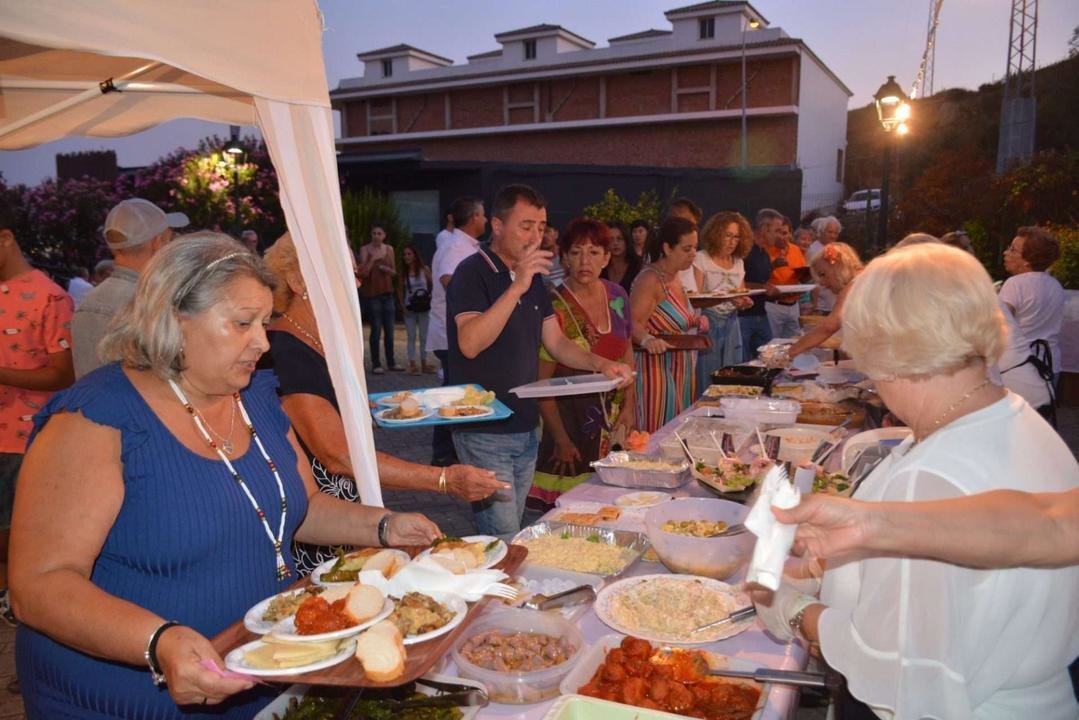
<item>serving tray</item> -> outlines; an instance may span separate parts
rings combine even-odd
[[[433,639],[406,647],[405,671],[400,677],[388,682],[375,682],[368,679],[360,662],[353,658],[332,667],[321,670],[272,678],[274,682],[361,687],[393,687],[412,681],[428,672],[450,649],[461,632],[479,616],[492,598],[486,596],[472,605],[463,621],[451,632]],[[212,639],[212,645],[222,657],[234,648],[260,637],[247,630],[241,618]],[[527,557],[527,548],[510,544],[506,557],[494,567],[505,572],[512,577]],[[428,546],[412,546],[401,548],[413,558]],[[310,584],[310,578],[304,578],[293,585],[290,589],[298,589]]]

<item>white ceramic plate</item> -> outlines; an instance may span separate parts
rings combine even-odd
[[[291,590],[272,596],[261,601],[249,609],[246,613],[243,620],[245,628],[253,633],[263,635],[269,633],[275,629],[284,620],[274,621],[263,620],[262,617],[269,604],[276,598],[285,595],[292,595],[302,591],[300,590]]]
[[[462,623],[468,611],[467,603],[461,597],[451,593],[433,592],[422,592],[421,594],[426,595],[438,602],[454,613],[454,617],[450,619],[448,623],[434,630],[422,634],[403,637],[404,645],[411,645],[438,637],[449,632]]]
[[[406,419],[397,419],[386,417],[386,414],[396,408],[388,408],[378,411],[375,416],[379,420],[388,424],[411,424],[431,417],[435,411],[427,407],[422,407],[420,415]]]
[[[669,493],[654,491],[640,491],[625,494],[620,496],[615,500],[615,504],[620,507],[627,508],[648,508],[670,500],[674,497]]]
[[[245,653],[265,644],[262,640],[255,640],[234,649],[224,657],[226,668],[233,671],[263,677],[289,676],[324,669],[338,664],[353,656],[356,645],[354,641],[346,643],[343,649],[329,657],[309,664],[285,668],[258,668],[248,665],[244,660]]]
[[[330,570],[336,562],[336,558],[332,558],[317,566],[311,574],[311,580],[313,584],[330,587],[353,584],[351,582],[322,582],[322,575]],[[390,549],[398,558],[402,566],[410,562],[411,558],[403,551],[394,549]]]
[[[380,398],[375,401],[378,405],[391,408],[396,407],[400,404],[401,400],[393,399],[394,396],[401,394],[402,393],[394,393],[393,395]],[[407,392],[410,397],[417,398],[416,393],[412,393],[411,391],[400,391],[403,392]]]
[[[689,645],[706,644],[738,635],[753,625],[754,618],[735,623],[730,623],[692,634],[666,633],[658,630],[624,624],[614,618],[613,603],[621,595],[643,583],[663,582],[668,585],[672,596],[684,596],[685,592],[679,588],[690,588],[689,583],[698,583],[703,586],[705,592],[713,593],[724,598],[728,613],[752,604],[747,594],[735,591],[729,584],[714,579],[691,575],[677,574],[653,574],[626,578],[604,587],[598,594],[594,607],[596,614],[605,624],[618,632],[662,644]],[[673,608],[655,608],[655,612],[665,614],[677,611]],[[720,617],[701,618],[700,625],[721,618]]]
[[[812,283],[808,283],[804,284],[793,284],[777,285],[775,286],[778,291],[783,294],[802,293],[811,291],[818,286]]]
[[[465,406],[447,406],[450,407],[465,407],[479,411],[474,414],[463,416],[445,416],[440,413],[436,416],[444,420],[467,421],[489,416],[494,413],[494,409],[489,406],[471,405]]]
[[[309,642],[339,639],[350,637],[358,634],[364,630],[389,616],[395,607],[394,601],[387,597],[384,601],[383,606],[379,613],[371,619],[357,625],[330,632],[310,635],[297,634],[293,615],[274,625],[273,630],[275,635],[285,641],[294,642]]]
[[[498,545],[491,550],[485,553],[486,561],[475,569],[477,570],[490,568],[505,558],[508,552],[508,548],[505,542],[493,536],[481,535],[464,536],[461,539],[467,542],[482,542],[486,545],[498,539]],[[416,559],[430,555],[433,549],[427,549],[416,556]]]

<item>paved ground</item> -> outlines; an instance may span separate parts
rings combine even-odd
[[[386,492],[385,497],[386,506],[396,510],[423,511],[448,534],[465,535],[474,533],[475,529],[469,505],[452,497],[429,493],[405,492]],[[431,455],[431,429],[405,429],[383,430],[376,427],[374,431],[375,444],[378,449],[414,462],[427,463]],[[14,631],[0,622],[0,720],[24,719],[21,698],[6,688],[14,677]],[[437,376],[387,372],[382,375],[367,374],[368,389],[371,393],[383,391],[425,387],[437,384]],[[1079,407],[1062,409],[1059,419],[1060,431],[1074,453],[1079,454]],[[821,720],[826,716],[822,708],[800,708],[797,720]],[[396,359],[403,364],[405,358],[403,326],[398,326],[396,334]]]

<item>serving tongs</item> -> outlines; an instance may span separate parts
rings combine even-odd
[[[698,651],[688,651],[680,648],[662,647],[648,660],[655,665],[668,665],[674,669],[676,679],[686,682],[700,680],[708,676],[729,677],[752,680],[761,683],[774,683],[804,687],[838,690],[842,685],[843,679],[837,674],[832,674],[765,668],[757,668],[753,670],[739,670],[711,667],[703,654]]]
[[[566,606],[592,602],[596,599],[596,590],[590,585],[585,584],[551,595],[536,594],[519,607],[531,610],[544,611]]]
[[[756,608],[751,605],[731,612],[727,617],[698,626],[691,631],[694,633],[726,624],[738,622],[752,617],[756,614]],[[741,530],[744,531],[744,525]]]

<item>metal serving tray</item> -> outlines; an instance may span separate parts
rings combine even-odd
[[[660,456],[650,456],[621,452],[613,452],[605,457],[590,464],[602,482],[609,485],[636,489],[641,488],[672,489],[680,487],[690,480],[690,467],[687,460],[676,464],[664,459]],[[626,467],[627,463],[636,460],[644,460],[667,463],[677,468],[672,470],[649,470]]]
[[[633,556],[625,566],[618,571],[602,575],[598,573],[587,574],[591,577],[599,577],[608,582],[620,576],[639,559],[650,546],[650,542],[645,534],[636,532],[556,522],[540,522],[521,530],[510,543],[520,544],[528,540],[549,535],[587,538],[596,537],[598,542],[628,548],[633,552]],[[556,571],[561,570],[550,566],[541,566],[531,561],[530,565]],[[577,577],[583,575],[578,571],[563,570]]]

